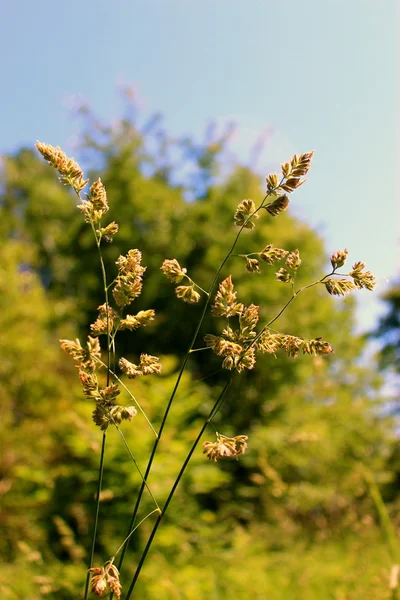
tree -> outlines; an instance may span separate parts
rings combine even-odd
[[[379,321],[378,326],[373,335],[381,340],[382,346],[380,353],[381,364],[383,368],[391,368],[398,372],[400,371],[400,283],[395,283],[383,297],[385,303],[387,308],[386,314],[381,317]]]

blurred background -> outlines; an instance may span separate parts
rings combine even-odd
[[[0,197],[0,330],[0,590],[7,599],[81,598],[90,541],[101,437],[91,420],[92,407],[83,399],[75,367],[59,348],[58,338],[85,338],[103,298],[98,260],[91,230],[83,223],[76,201],[33,147],[37,139],[60,147],[78,161],[92,180],[100,175],[107,189],[111,220],[120,223],[120,234],[104,249],[107,272],[112,273],[117,255],[140,247],[147,270],[142,294],[132,310],[155,308],[157,317],[152,326],[118,338],[118,353],[134,360],[141,351],[162,356],[163,376],[135,381],[131,388],[157,427],[202,308],[180,304],[159,271],[164,258],[177,258],[201,286],[206,288],[236,233],[231,218],[242,198],[262,199],[266,177],[294,154],[316,150],[308,181],[294,195],[288,212],[276,219],[262,219],[254,233],[243,235],[242,252],[258,251],[268,243],[291,250],[299,248],[303,261],[298,277],[300,286],[327,273],[331,253],[348,247],[348,265],[362,259],[378,278],[377,290],[337,299],[313,290],[299,298],[279,320],[279,330],[306,338],[324,337],[336,350],[329,358],[259,358],[255,371],[239,377],[215,425],[225,435],[248,434],[249,449],[239,462],[209,463],[198,449],[161,528],[140,579],[139,592],[143,600],[225,598],[340,600],[398,598],[391,568],[400,561],[399,520],[398,382],[400,338],[395,126],[396,98],[396,0],[302,0],[203,0],[71,1],[67,3],[16,1],[4,5],[0,31],[2,94]],[[149,484],[160,502],[165,498],[193,439],[226,377],[209,353],[195,353],[183,380]],[[95,562],[105,562],[123,540],[140,480],[119,438],[109,433]],[[232,261],[224,274],[232,273],[242,302],[259,304],[263,320],[276,314],[289,296],[286,286],[276,281],[273,267],[265,267],[260,275],[246,274],[242,263]],[[140,415],[123,430],[143,471],[152,440]],[[128,583],[152,524],[146,522],[133,540],[122,574]],[[202,335],[219,330],[212,318],[204,322]]]

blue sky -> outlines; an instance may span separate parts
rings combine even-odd
[[[117,86],[131,83],[137,91],[144,114],[161,110],[170,133],[202,135],[207,122],[214,119],[222,126],[229,119],[238,123],[231,150],[243,161],[248,162],[250,150],[259,136],[265,134],[265,147],[256,164],[261,175],[288,159],[293,152],[316,151],[308,182],[296,194],[291,205],[296,215],[311,224],[325,237],[328,251],[348,247],[351,260],[364,260],[380,281],[376,294],[361,293],[359,313],[361,328],[371,327],[380,309],[377,299],[398,272],[398,219],[395,182],[396,158],[395,136],[396,90],[396,0],[113,0],[69,0],[63,4],[42,0],[14,0],[3,4],[0,26],[1,74],[3,84],[0,99],[2,117],[0,151],[15,151],[21,144],[31,145],[38,139],[60,146],[71,154],[80,128],[69,108],[78,98],[86,101],[106,120],[116,120],[122,112]]]

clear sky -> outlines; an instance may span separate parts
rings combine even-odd
[[[46,0],[3,0],[0,23],[1,123],[0,151],[7,152],[40,139],[72,152],[80,124],[71,117],[69,108],[76,98],[87,100],[104,119],[113,120],[122,114],[117,85],[132,84],[140,96],[144,114],[161,110],[170,133],[200,135],[211,118],[222,124],[231,119],[239,125],[231,146],[242,161],[248,161],[250,149],[260,135],[265,134],[265,148],[256,165],[261,174],[293,155],[315,148],[316,154],[307,184],[296,193],[291,204],[296,215],[314,226],[325,238],[329,252],[348,246],[351,260],[364,260],[379,279],[378,294],[386,290],[385,278],[393,279],[399,271],[399,224],[395,180],[396,162],[395,130],[397,61],[396,56],[396,0],[69,0],[65,3]],[[377,294],[361,293],[359,313],[361,328],[372,327],[379,309]]]

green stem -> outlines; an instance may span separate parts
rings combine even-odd
[[[156,521],[145,548],[139,562],[134,576],[125,598],[125,600],[129,600],[144,563],[153,540],[177,488],[184,473],[193,454],[213,415],[216,407],[220,404],[231,382],[233,373],[229,378],[219,395],[214,405],[199,432],[186,458],[172,487],[161,512]]]
[[[103,474],[104,466],[104,460],[106,440],[106,433],[103,433],[102,444],[100,459],[98,482],[97,487],[96,500],[95,519],[92,537],[91,548],[89,563],[86,579],[85,589],[84,596],[84,600],[87,600],[89,588],[90,574],[89,570],[93,564],[94,553],[96,540],[99,512],[100,502],[100,495],[102,483]]]
[[[123,441],[126,448],[128,452],[130,457],[134,463],[138,472],[148,491],[151,497],[157,508],[157,510],[161,510],[149,486],[146,481],[138,464],[129,446],[123,433],[116,423],[114,421],[114,424]]]
[[[109,384],[110,378],[111,356],[111,337],[109,317],[109,301],[107,281],[106,272],[103,258],[101,250],[101,240],[97,235],[95,227],[92,221],[90,223],[95,237],[96,243],[98,249],[101,267],[104,288],[106,309],[107,327],[107,387]]]
[[[193,286],[197,287],[200,290],[206,295],[208,296],[209,294],[209,292],[208,292],[201,287],[192,280],[189,276],[185,274],[185,276]]]
[[[212,349],[209,347],[201,347],[203,348],[198,348],[190,350],[190,353],[193,353],[202,351],[206,351]]]
[[[155,513],[160,513],[161,509],[158,507],[144,517],[132,530],[130,534],[130,536],[136,531],[145,520]],[[127,539],[125,539],[121,545],[119,547],[113,556],[110,562],[113,562],[115,558],[121,550],[125,543],[126,543]]]
[[[248,221],[263,208],[265,201],[269,195],[275,192],[275,189],[267,192],[258,208],[250,214],[239,230],[233,241],[232,245],[216,272],[210,286],[205,304],[199,321],[196,328],[190,345],[183,360],[176,382],[166,408],[160,427],[158,435],[154,443],[144,477],[144,481],[146,481],[150,472],[152,465],[163,431],[173,401],[180,383],[182,376],[190,355],[192,351],[209,305],[211,301],[212,294],[218,280],[220,274],[224,266],[234,251],[239,238]],[[134,524],[144,488],[144,482],[142,482],[132,516],[127,537],[129,537],[130,531]],[[124,546],[118,568],[121,568],[129,541]],[[149,548],[154,536],[153,534],[148,545]],[[283,177],[276,188],[280,186],[284,179]],[[156,523],[158,528],[159,519]],[[112,600],[112,594],[110,599]]]
[[[108,290],[106,272],[100,245],[101,245],[101,241],[97,234],[93,221],[91,219],[90,224],[92,228],[98,250],[104,287],[107,319],[107,386],[109,385],[110,379],[110,364],[111,358],[110,337],[109,308]],[[104,466],[104,460],[106,441],[106,432],[103,433],[99,471],[95,513],[95,522],[93,532],[89,565],[89,569],[91,568],[93,561],[97,532],[100,503],[100,497]],[[85,587],[84,600],[87,600],[88,592],[89,589],[90,573],[88,569]],[[82,202],[82,199],[79,192],[77,192],[78,197]]]
[[[209,289],[206,301],[199,321],[197,325],[189,347],[182,362],[174,387],[166,407],[160,426],[159,431],[153,446],[145,473],[144,480],[141,485],[132,515],[128,530],[127,537],[128,541],[125,544],[119,561],[118,568],[120,571],[129,543],[129,535],[134,524],[144,489],[147,479],[151,470],[154,459],[169,413],[172,403],[174,399],[187,363],[197,338],[200,329],[203,322],[209,305],[211,301],[212,293],[218,280],[219,275],[225,264],[233,252],[239,238],[248,220],[252,218],[254,214],[261,209],[265,200],[271,192],[269,192],[263,199],[260,205],[248,218],[240,228],[229,251],[222,262],[215,274]],[[110,599],[112,600],[112,594]]]
[[[291,297],[285,304],[282,309],[278,312],[276,316],[271,319],[260,331],[252,341],[250,345],[245,349],[247,350],[253,346],[258,340],[261,336],[283,313],[295,299],[299,295],[304,291],[315,286],[324,281],[327,277],[331,276],[334,272],[331,272],[320,279],[310,284],[304,286],[295,292],[293,292]]]
[[[135,397],[128,388],[123,382],[116,374],[113,370],[109,369],[109,372],[119,384],[123,387],[130,397],[134,402],[152,430],[156,438],[158,435],[147,416],[145,412]],[[95,357],[95,360],[107,368],[107,365],[99,358]]]
[[[122,316],[120,316],[117,324],[114,329],[114,331],[112,335],[110,337],[110,343],[113,344],[116,336],[119,330],[119,326],[122,319]]]

